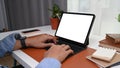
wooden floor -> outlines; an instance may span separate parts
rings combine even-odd
[[[0,58],[0,65],[9,66],[7,67],[11,68],[13,67],[13,63],[14,63],[13,59],[11,55],[8,55],[2,58]]]

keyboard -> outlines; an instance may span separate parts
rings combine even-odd
[[[85,48],[79,46],[81,45],[77,45],[69,43],[65,41],[58,41],[57,44],[59,45],[64,44],[69,45],[74,52],[74,54],[75,54],[85,49]],[[51,47],[47,47],[45,49],[47,50]]]
[[[74,52],[74,54],[75,54],[85,49],[85,48],[79,46],[81,45],[77,45],[69,43],[65,41],[60,41],[56,43],[62,45],[60,44],[64,44],[69,45]]]

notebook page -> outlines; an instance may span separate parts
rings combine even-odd
[[[116,50],[114,49],[107,48],[99,47],[92,55],[92,57],[103,60],[110,62],[114,56],[116,52]]]

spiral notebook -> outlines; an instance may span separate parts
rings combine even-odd
[[[109,67],[119,62],[120,62],[120,54],[115,51],[117,50],[111,49],[101,47],[99,48],[91,55],[87,56],[87,60],[88,59],[91,61],[104,68]]]
[[[107,48],[99,47],[91,56],[94,58],[101,60],[103,60],[109,62],[113,59],[116,52],[116,50],[114,49]]]

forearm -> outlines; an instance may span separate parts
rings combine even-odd
[[[16,50],[22,48],[20,40],[16,40],[15,35],[19,33],[14,33],[12,34],[11,34],[4,38],[5,39],[0,40],[0,57],[3,57],[6,53],[10,53],[14,50]],[[28,41],[26,40],[25,42],[28,47]]]
[[[22,46],[22,45],[20,40],[16,40],[16,42],[14,46],[13,50],[17,50],[23,47]],[[29,47],[30,43],[29,45],[29,38],[27,38],[23,41],[25,41],[26,47]]]
[[[14,36],[16,35],[14,34],[10,34],[10,35],[1,40],[0,41],[0,57],[2,57],[7,53],[11,53],[13,49],[16,42],[16,40]]]
[[[22,48],[20,41],[21,40],[16,40],[16,42],[14,46],[13,50],[17,50],[21,48]]]

